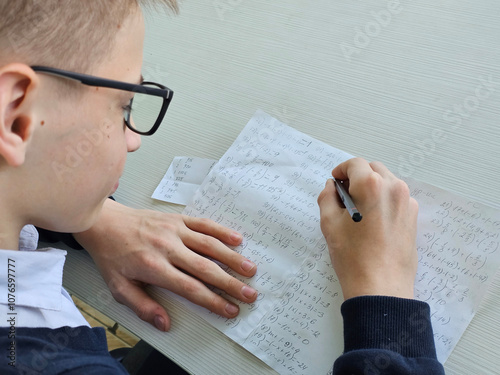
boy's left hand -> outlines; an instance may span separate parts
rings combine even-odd
[[[256,272],[256,266],[241,255],[228,247],[239,245],[242,239],[241,235],[210,220],[195,218],[177,214],[169,214],[148,210],[140,210],[129,208],[111,200],[107,200],[98,222],[88,231],[74,235],[78,242],[90,253],[115,299],[131,308],[142,319],[152,324],[162,331],[167,331],[170,327],[170,319],[164,308],[147,294],[143,287],[149,284],[167,289],[213,312],[225,317],[232,318],[238,314],[238,307],[210,290],[205,283],[216,287],[241,301],[249,303],[255,301],[258,293],[244,283],[229,275],[206,256],[218,261],[245,277],[252,277]]]

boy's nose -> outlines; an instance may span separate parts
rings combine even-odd
[[[127,145],[127,151],[129,152],[133,152],[140,148],[141,144],[141,135],[134,132],[127,128],[125,133]]]

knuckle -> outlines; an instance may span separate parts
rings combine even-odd
[[[378,161],[371,161],[373,162],[369,162],[369,164],[373,169],[373,167],[377,168],[380,167],[384,167],[384,164],[382,162]]]
[[[112,281],[108,282],[108,287],[110,290],[115,299],[120,300],[122,300],[122,297],[126,296],[127,291],[128,287],[126,284],[117,280],[110,280]]]
[[[148,239],[149,244],[154,248],[157,249],[163,249],[167,246],[165,246],[165,241],[163,237],[159,235],[154,235]]]
[[[213,265],[213,262],[205,258],[201,257],[200,258],[194,261],[194,266],[198,275],[200,275],[205,276],[211,273]]]
[[[366,188],[372,193],[370,194],[379,194],[381,190],[383,181],[382,182],[382,178],[378,173],[372,172],[374,173],[370,173],[365,177],[365,181],[363,183]]]
[[[357,157],[349,159],[347,162],[346,162],[349,169],[351,167],[358,168],[362,166],[365,166],[369,164],[367,160],[361,157]]]
[[[350,163],[364,163],[367,161],[363,158],[359,157],[354,157],[347,161]]]
[[[414,211],[412,212],[418,213],[419,207],[419,205],[417,201],[412,196],[410,199],[410,208]]]
[[[210,311],[215,312],[219,312],[219,311],[224,309],[220,302],[221,299],[222,298],[215,294],[214,293],[208,301],[206,306]]]
[[[203,236],[200,241],[200,250],[206,252],[207,252],[217,247],[219,243],[219,241],[214,238],[210,236]]]
[[[145,252],[141,252],[139,256],[139,261],[141,265],[141,268],[151,270],[149,271],[154,272],[158,271],[158,262],[157,257],[156,257],[149,253]]]
[[[238,280],[233,277],[228,277],[227,281],[226,282],[226,289],[225,291],[229,293],[231,291],[237,292],[239,293],[241,289],[242,285],[241,286],[242,283]]]
[[[403,199],[409,200],[410,196],[409,188],[407,184],[402,180],[397,179],[393,184],[392,187],[392,194],[393,194],[400,199],[405,200]]]
[[[418,209],[419,207],[418,201],[412,197],[410,199],[410,203],[414,208]]]
[[[200,229],[204,230],[208,230],[209,229],[213,226],[214,222],[210,219],[206,218],[199,218],[198,222],[199,222]]]
[[[189,278],[181,281],[180,284],[181,289],[185,295],[190,296],[192,296],[198,293],[200,289],[199,284],[196,280]]]
[[[148,321],[149,315],[149,311],[146,305],[136,305],[133,310],[136,314],[141,320]]]

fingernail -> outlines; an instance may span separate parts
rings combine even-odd
[[[235,242],[238,242],[242,240],[242,235],[237,232],[232,232],[231,236],[230,234],[230,239]]]
[[[238,307],[232,304],[228,303],[225,308],[225,311],[229,314],[227,315],[233,316],[237,314],[239,310]]]
[[[156,315],[154,319],[154,323],[157,329],[162,330],[160,331],[165,331],[165,322],[164,318],[159,315]]]
[[[252,270],[256,265],[252,262],[248,260],[246,260],[242,262],[241,267],[245,272],[248,272]]]
[[[242,293],[246,298],[250,299],[254,297],[257,293],[258,292],[254,289],[246,285],[242,287]]]

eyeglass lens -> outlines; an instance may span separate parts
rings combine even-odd
[[[128,124],[138,131],[141,132],[147,132],[151,130],[155,123],[161,111],[163,105],[164,99],[160,97],[145,94],[138,92],[136,92],[130,104],[130,108],[124,114],[126,120],[128,120]],[[159,87],[152,84],[143,84],[143,86],[155,88]]]

